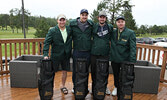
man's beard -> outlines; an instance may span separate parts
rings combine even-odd
[[[101,25],[104,25],[106,23],[104,22],[100,22]]]
[[[118,28],[118,29],[123,31],[125,27],[120,27],[122,28]]]
[[[66,26],[64,25],[65,26],[60,26],[60,28],[64,28]]]

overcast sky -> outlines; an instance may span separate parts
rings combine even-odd
[[[57,17],[58,14],[63,13],[68,17],[66,18],[75,18],[79,16],[80,10],[84,8],[88,9],[89,13],[92,13],[95,8],[96,10],[97,5],[101,0],[24,0],[25,4],[25,9],[28,9],[32,16],[37,15],[37,16],[41,15],[47,17]],[[151,25],[155,25],[153,24],[162,25],[167,25],[167,4],[167,0],[131,0],[131,4],[134,5],[132,14],[133,14],[135,20],[138,25],[146,25],[144,24]],[[21,8],[21,0],[1,0],[0,3],[0,13],[5,13],[9,14],[9,11],[13,8]]]

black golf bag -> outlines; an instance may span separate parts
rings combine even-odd
[[[134,75],[134,64],[128,63],[124,63],[121,65],[120,76],[120,81],[119,79],[120,83],[118,91],[118,100],[132,100],[133,98],[133,92],[132,90],[135,76]]]
[[[88,79],[89,71],[88,69],[89,65],[87,61],[87,59],[81,58],[77,58],[76,61],[75,65],[76,67],[76,75],[75,80],[74,91],[75,99],[78,100],[84,100],[88,92]]]
[[[93,96],[94,100],[104,100],[106,92],[106,90],[108,82],[109,68],[109,62],[108,60],[98,59],[96,61],[96,69],[93,70],[96,70],[95,80],[95,84],[94,85],[96,86],[92,86],[93,90],[92,88],[93,92]]]
[[[54,72],[52,64],[52,61],[49,59],[42,59],[41,61],[40,68],[40,72],[38,82],[38,89],[40,97],[41,100],[51,100],[51,99],[53,95],[54,78]]]

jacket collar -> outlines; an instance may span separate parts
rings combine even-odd
[[[67,34],[69,34],[69,28],[70,27],[66,26],[65,27],[67,31]],[[61,33],[60,29],[59,29],[58,24],[55,26],[57,31],[58,29],[60,32]]]
[[[108,24],[106,21],[105,26],[106,24],[110,32],[112,29],[111,28],[111,24]],[[99,25],[100,27],[99,23],[96,23],[96,27],[97,26],[95,30],[97,33],[98,27]]]
[[[127,28],[125,26],[123,30],[121,33],[124,33],[122,32],[126,31]],[[119,30],[117,27],[116,31],[118,32]]]
[[[71,24],[72,25],[77,26],[77,22],[79,18],[80,20],[80,17],[78,17],[75,19],[74,20]],[[93,25],[92,21],[88,19],[87,22],[92,26]]]
[[[70,31],[68,26],[64,26],[66,27],[67,35],[67,40],[70,34]],[[58,26],[58,23],[55,27],[58,32],[59,34],[60,32],[60,34],[63,40],[63,38],[61,32]]]

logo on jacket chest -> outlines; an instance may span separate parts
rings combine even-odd
[[[107,34],[108,34],[108,30],[104,30],[106,31],[101,31],[96,34],[99,36],[103,36]]]
[[[127,40],[122,38],[121,41],[127,42]]]
[[[120,39],[121,39],[121,41],[127,42],[128,38],[127,36],[123,35],[122,35]]]

